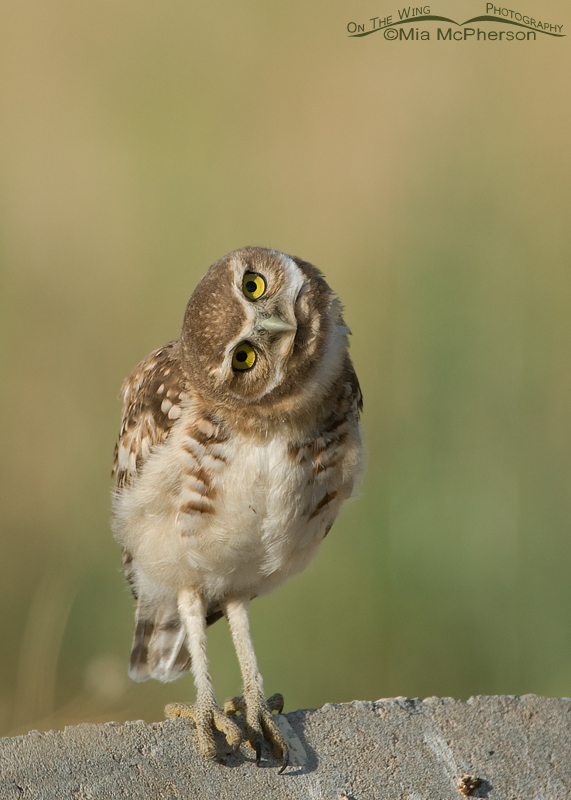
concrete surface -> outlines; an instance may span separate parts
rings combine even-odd
[[[569,800],[571,796],[571,700],[524,696],[474,697],[466,702],[431,697],[423,701],[401,698],[327,706],[317,710],[300,710],[280,717],[280,726],[291,741],[293,765],[281,776],[265,752],[261,767],[257,769],[245,745],[238,753],[225,755],[220,763],[205,762],[194,750],[193,722],[180,718],[150,725],[144,722],[88,724],[45,733],[33,732],[21,737],[0,739],[0,800],[73,798],[79,800],[130,798],[156,800],[272,798],[351,800],[458,800],[463,797],[481,797],[493,800]]]

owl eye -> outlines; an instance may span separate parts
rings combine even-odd
[[[260,274],[251,272],[246,272],[243,279],[242,288],[246,297],[252,300],[257,300],[265,293],[266,287],[265,279]]]
[[[251,369],[254,365],[257,359],[256,352],[248,343],[244,342],[238,346],[234,352],[232,360],[232,368],[239,371],[245,371]]]

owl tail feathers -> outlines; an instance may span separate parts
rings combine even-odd
[[[190,670],[191,658],[186,643],[186,633],[179,617],[176,603],[165,603],[154,609],[145,608],[139,597],[135,618],[135,624],[129,668],[129,676],[138,683],[152,678],[164,682],[174,681]]]

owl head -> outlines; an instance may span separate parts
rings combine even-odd
[[[293,398],[306,403],[318,402],[320,393],[325,394],[343,367],[343,351],[347,351],[347,329],[343,322],[341,304],[317,268],[295,257],[260,247],[247,247],[229,253],[210,267],[192,294],[187,307],[181,336],[185,369],[193,387],[205,400],[214,404],[252,404],[259,407],[283,405]]]

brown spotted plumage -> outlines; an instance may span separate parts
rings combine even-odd
[[[181,414],[181,402],[184,397],[184,377],[180,367],[180,342],[173,342],[155,351],[139,364],[122,385],[122,394],[124,402],[122,423],[119,437],[115,449],[113,472],[116,477],[118,487],[122,487],[135,476],[152,447],[164,441],[171,428]]]
[[[358,421],[363,399],[348,352],[348,335],[339,301],[317,268],[301,260],[265,248],[245,248],[229,254],[210,267],[189,300],[180,338],[157,350],[139,364],[123,384],[123,419],[115,455],[114,534],[123,548],[123,570],[138,603],[129,673],[136,680],[173,680],[192,669],[197,691],[196,704],[172,704],[166,708],[168,716],[190,716],[195,721],[199,750],[209,758],[216,755],[213,727],[222,731],[230,745],[238,746],[243,734],[228,714],[242,713],[246,737],[260,759],[262,739],[270,742],[274,756],[287,764],[287,746],[270,713],[284,705],[280,695],[266,701],[249,632],[247,609],[252,598],[264,594],[307,566],[330,529],[343,502],[350,496],[361,468],[362,452]],[[215,702],[206,660],[206,627],[226,615],[244,680],[244,696],[226,704],[224,714]]]

